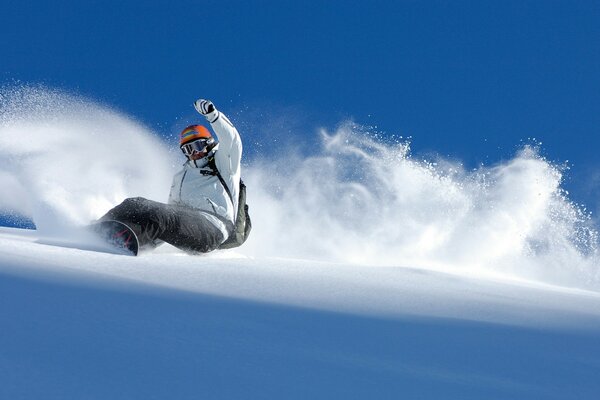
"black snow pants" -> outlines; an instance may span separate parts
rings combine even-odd
[[[222,232],[202,214],[193,208],[160,203],[140,197],[127,199],[106,213],[100,220],[116,220],[127,224],[137,235],[140,248],[154,247],[163,241],[183,250],[194,253],[204,253],[216,249],[224,239]]]

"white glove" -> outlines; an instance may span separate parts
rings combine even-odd
[[[197,111],[202,115],[206,117],[206,118],[210,123],[214,122],[218,118],[219,114],[214,105],[210,100],[199,99],[194,102],[194,106]]]

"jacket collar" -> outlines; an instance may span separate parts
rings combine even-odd
[[[209,158],[214,157],[215,151],[215,149],[207,154],[207,156],[197,160],[187,160],[184,165],[187,167],[192,168],[197,168],[199,169],[207,167],[209,163]]]

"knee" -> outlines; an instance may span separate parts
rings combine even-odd
[[[136,197],[134,198],[128,198],[123,201],[118,205],[109,211],[107,218],[121,219],[128,216],[133,216],[138,214],[147,212],[149,208],[148,201],[147,199],[140,197]]]
[[[134,197],[132,198],[128,198],[123,201],[120,206],[121,207],[127,210],[135,210],[140,211],[144,210],[144,211],[153,209],[153,202],[145,198],[141,197]]]
[[[122,204],[125,205],[135,206],[141,204],[143,204],[148,200],[142,197],[131,197],[133,198],[128,198],[123,201]]]

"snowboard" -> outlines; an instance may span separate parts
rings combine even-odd
[[[130,227],[120,221],[112,220],[107,220],[96,223],[91,226],[92,231],[98,236],[107,244],[114,248],[117,253],[128,255],[137,256],[139,249],[139,243],[136,235]]]

